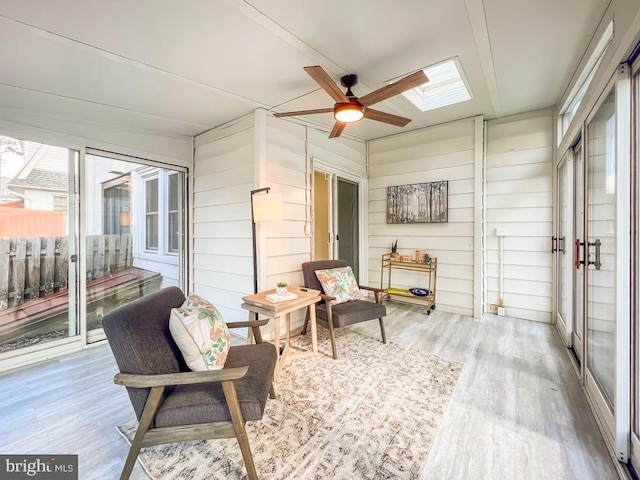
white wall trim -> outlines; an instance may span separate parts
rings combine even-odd
[[[616,183],[617,187],[616,210],[616,251],[617,255],[616,282],[616,374],[614,407],[615,415],[615,452],[618,460],[625,463],[628,459],[630,435],[630,395],[631,321],[630,305],[631,299],[631,269],[620,267],[631,265],[631,220],[630,216],[631,192],[631,90],[630,68],[626,63],[618,67],[616,81]]]
[[[473,311],[474,317],[479,318],[484,312],[484,300],[483,296],[484,288],[483,262],[484,226],[483,220],[485,203],[484,200],[484,171],[485,125],[483,115],[475,116],[474,123],[474,288]]]

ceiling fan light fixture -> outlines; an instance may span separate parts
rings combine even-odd
[[[334,107],[334,116],[335,120],[340,122],[347,123],[352,123],[360,120],[364,117],[364,113],[365,107],[361,103],[356,100],[352,100],[348,103],[336,103]]]

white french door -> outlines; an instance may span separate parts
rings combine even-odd
[[[557,234],[554,240],[553,250],[556,254],[557,290],[557,310],[556,315],[558,328],[566,346],[571,346],[573,334],[571,292],[573,283],[572,274],[572,267],[573,211],[573,157],[568,153],[563,158],[557,168],[557,186],[558,190],[557,203],[558,207],[557,224]]]
[[[629,284],[630,242],[629,211],[630,193],[628,143],[629,119],[629,93],[628,72],[622,68],[614,77],[587,119],[584,132],[584,142],[576,144],[573,149],[575,194],[574,225],[575,229],[574,252],[574,287],[572,348],[580,364],[581,378],[607,439],[620,461],[627,461],[630,426],[630,347]]]

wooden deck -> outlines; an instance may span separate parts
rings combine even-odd
[[[87,287],[87,300],[88,310],[94,310],[97,304],[101,303],[106,299],[115,299],[116,303],[121,303],[138,298],[145,294],[159,289],[162,282],[162,276],[158,273],[134,267],[130,267],[126,270],[88,282]],[[65,313],[68,309],[68,291],[67,288],[43,297],[34,299],[5,310],[0,310],[0,338],[15,330],[34,325]]]

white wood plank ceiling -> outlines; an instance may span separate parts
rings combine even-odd
[[[378,109],[413,119],[405,129],[366,120],[349,127],[349,133],[365,140],[478,114],[492,118],[555,105],[562,95],[606,7],[609,0],[342,0],[307,0],[285,1],[263,0],[109,0],[34,0],[24,1],[0,0],[0,108],[131,130],[174,135],[193,136],[262,107],[275,111],[331,107],[334,101],[302,70],[305,65],[321,65],[336,81],[346,73],[358,73],[361,82],[353,89],[358,97],[384,85],[385,81],[452,57],[458,57],[471,87],[473,99],[464,103],[422,113],[401,96],[376,105]],[[304,118],[330,129],[333,122],[330,113]]]

